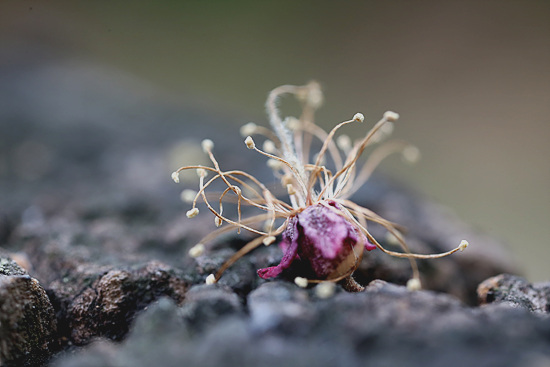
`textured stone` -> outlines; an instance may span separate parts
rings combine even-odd
[[[276,281],[262,285],[248,296],[250,315],[246,316],[236,309],[205,328],[190,330],[182,320],[181,312],[172,301],[164,299],[140,315],[132,332],[121,345],[92,345],[71,356],[60,359],[55,365],[59,367],[90,366],[100,359],[103,366],[148,366],[152,364],[167,366],[310,366],[326,366],[343,365],[354,367],[370,365],[419,366],[428,367],[473,365],[482,367],[503,366],[524,366],[550,359],[547,340],[550,336],[550,320],[538,317],[524,310],[503,305],[492,305],[482,308],[469,308],[453,297],[426,291],[410,292],[406,288],[381,281],[372,282],[363,293],[350,293],[339,290],[333,298],[317,299],[313,290],[305,290],[284,282]],[[208,302],[217,303],[212,296]]]
[[[202,330],[214,324],[227,315],[236,314],[240,314],[244,312],[240,297],[229,288],[222,285],[214,284],[216,285],[198,285],[189,289],[184,303],[181,309],[181,313],[189,326],[194,330]]]
[[[56,305],[58,315],[66,337],[75,344],[83,344],[96,337],[102,336],[117,340],[122,338],[128,331],[129,326],[136,313],[161,296],[169,296],[179,303],[184,299],[188,284],[178,273],[169,267],[159,262],[150,262],[144,266],[136,268],[115,269],[99,272],[93,267],[80,269],[81,273],[72,274],[72,278],[59,281],[54,281],[51,285],[50,294]]]
[[[481,283],[478,288],[478,295],[480,304],[485,305],[493,303],[503,303],[518,307],[524,308],[530,311],[541,314],[550,314],[550,282],[536,284],[532,284],[523,278],[508,274],[502,274],[497,276],[490,278]]]
[[[311,320],[317,316],[316,311],[311,305],[309,301],[309,293],[291,283],[271,282],[262,285],[248,295],[248,305],[250,313],[252,327],[259,332],[263,332],[274,329],[283,331],[288,330],[294,333],[301,328],[308,329],[311,325]]]
[[[9,258],[0,258],[0,275],[10,276],[19,275],[28,275],[26,271],[19,266],[16,262]]]
[[[43,364],[57,348],[56,321],[53,309],[45,291],[36,279],[31,277],[12,260],[0,257],[0,366],[31,366]]]

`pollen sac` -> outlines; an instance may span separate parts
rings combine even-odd
[[[356,113],[353,117],[354,122],[355,121],[362,122],[364,121],[364,115],[361,113]]]
[[[248,149],[253,149],[255,148],[255,144],[253,138],[250,136],[249,136],[245,139],[245,143]]]
[[[353,269],[356,260],[363,248],[357,249],[357,245],[364,245],[364,249],[371,250],[375,248],[345,217],[341,207],[338,203],[330,201],[309,207],[291,219],[283,235],[281,247],[285,252],[279,265],[258,270],[258,275],[265,279],[277,276],[293,262],[298,257],[309,266],[311,271],[317,279],[332,279]]]
[[[195,217],[199,214],[199,210],[198,208],[194,208],[186,212],[186,216],[189,218],[193,218]]]
[[[386,120],[392,122],[396,122],[399,118],[399,114],[395,112],[391,111],[386,111],[383,116]]]
[[[172,180],[176,183],[179,183],[180,181],[179,177],[179,173],[177,172],[173,172],[171,175]]]

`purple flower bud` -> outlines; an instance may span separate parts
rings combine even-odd
[[[354,247],[361,242],[368,251],[377,248],[366,239],[346,217],[342,207],[334,201],[329,201],[310,206],[295,216],[291,218],[287,227],[283,233],[283,240],[280,245],[285,253],[279,265],[258,270],[258,275],[265,279],[277,276],[285,269],[298,257],[310,266],[317,279],[324,279],[340,275],[351,269],[355,263]],[[342,270],[342,265],[348,267]]]

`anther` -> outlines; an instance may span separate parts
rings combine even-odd
[[[296,285],[302,288],[306,288],[308,286],[308,282],[307,278],[301,277],[295,277],[294,281]]]
[[[289,195],[295,195],[296,193],[296,191],[293,185],[291,184],[287,184],[286,186],[288,194]]]
[[[214,144],[212,140],[208,139],[204,139],[201,143],[201,146],[204,152],[207,153],[211,152],[214,146]]]
[[[189,218],[193,218],[195,217],[199,214],[199,210],[198,208],[194,208],[186,212],[186,216]]]
[[[420,150],[415,146],[410,145],[406,147],[405,147],[402,153],[403,157],[407,162],[411,163],[415,163],[419,161],[420,157]]]
[[[268,246],[275,242],[276,238],[277,237],[271,236],[269,236],[265,238],[264,237],[263,241],[262,241],[265,246]]]
[[[354,122],[355,121],[362,122],[364,121],[364,115],[361,113],[356,113],[353,117]]]
[[[320,88],[321,87],[316,86],[311,88],[310,88],[309,92],[307,96],[307,101],[309,105],[315,109],[317,109],[322,105],[323,101],[323,94]]]
[[[416,291],[421,290],[421,283],[419,279],[417,278],[412,278],[407,281],[407,289],[410,291]]]
[[[385,120],[392,122],[396,122],[399,118],[399,114],[392,111],[386,111],[383,116]]]
[[[459,250],[462,251],[464,251],[469,245],[468,241],[464,240],[462,240],[459,246]]]
[[[318,298],[324,299],[332,297],[334,295],[336,286],[333,282],[327,282],[329,281],[320,283],[314,288],[315,294]]]
[[[336,144],[337,144],[339,148],[345,152],[352,148],[352,142],[350,137],[347,135],[340,135],[336,140]]]
[[[257,128],[257,126],[255,123],[251,122],[249,122],[241,127],[240,129],[240,133],[243,137],[251,135],[255,133]]]
[[[179,172],[173,172],[171,175],[172,180],[176,183],[179,183],[180,181],[179,176]]]
[[[194,190],[188,189],[186,189],[182,191],[180,197],[182,201],[188,203],[192,203],[194,200],[196,196],[196,192]]]
[[[274,159],[271,158],[267,160],[267,165],[272,169],[276,170],[280,169],[284,167],[284,165],[281,161]]]
[[[207,176],[207,172],[206,170],[202,168],[198,168],[196,171],[197,175],[201,178],[202,178]]]
[[[200,256],[204,253],[205,249],[205,246],[201,243],[199,243],[192,247],[188,252],[188,253],[192,258],[196,258]]]
[[[282,177],[281,181],[282,183],[285,187],[290,184],[293,183],[293,178],[291,174],[286,174]]]
[[[300,122],[297,118],[293,117],[287,117],[285,120],[285,124],[287,128],[291,130],[295,130],[300,126]]]
[[[220,227],[221,226],[223,222],[221,218],[216,216],[214,222],[215,222],[215,226],[218,227]]]
[[[208,275],[205,281],[206,284],[208,285],[215,284],[216,282],[216,280],[214,274],[209,274],[211,275]]]
[[[251,136],[249,136],[245,139],[245,143],[248,149],[254,149],[255,147],[255,145],[254,141]]]
[[[276,147],[272,140],[265,140],[262,146],[262,149],[266,152],[272,154],[276,152]]]

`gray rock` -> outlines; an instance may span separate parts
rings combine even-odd
[[[53,308],[44,290],[37,280],[31,277],[11,259],[0,258],[0,366],[33,366],[43,364],[57,348],[57,325]]]
[[[91,344],[78,351],[66,352],[57,357],[53,364],[57,366],[77,366],[81,367],[86,366],[93,367],[97,366],[114,367],[149,366],[180,366],[178,359],[185,345],[191,341],[192,334],[183,319],[175,302],[168,298],[161,298],[144,309],[137,319],[124,347],[105,339],[94,340]],[[173,364],[166,364],[169,360]],[[150,338],[155,335],[154,341]]]
[[[205,328],[191,332],[182,321],[180,311],[172,301],[164,299],[141,314],[128,338],[120,346],[109,344],[107,355],[98,356],[106,350],[105,345],[88,347],[74,355],[59,359],[55,365],[59,367],[88,366],[100,359],[105,366],[148,366],[153,363],[165,366],[306,366],[310,365],[323,366],[345,365],[350,367],[369,365],[429,366],[521,366],[550,358],[547,341],[550,336],[550,320],[540,318],[524,310],[501,305],[492,305],[482,308],[469,308],[453,297],[426,291],[410,292],[404,287],[377,281],[372,283],[361,293],[338,292],[333,298],[321,299],[314,297],[311,290],[304,290],[285,282],[274,282],[263,285],[249,295],[249,317],[236,310]],[[213,305],[218,301],[211,298]]]
[[[456,217],[450,210],[420,197],[406,188],[395,183],[374,178],[366,186],[358,203],[373,210],[388,219],[406,228],[405,239],[413,252],[424,253],[438,253],[448,251],[456,247],[464,238],[471,244],[466,250],[445,258],[434,260],[419,260],[418,265],[420,270],[423,288],[451,294],[472,306],[477,304],[476,291],[478,284],[489,277],[502,273],[517,273],[518,270],[514,263],[498,241],[474,230]],[[365,253],[363,261],[354,276],[362,285],[376,279],[404,285],[411,276],[411,270],[407,259],[397,259],[375,250]],[[384,233],[379,226],[374,225],[369,228],[374,236],[387,248],[392,248],[385,238]]]
[[[0,275],[8,276],[23,275],[27,275],[29,274],[14,261],[10,258],[0,257]]]
[[[182,278],[180,273],[159,262],[151,262],[143,266],[135,268],[123,267],[108,270],[91,266],[81,266],[78,271],[59,281],[52,282],[49,289],[50,295],[56,306],[57,316],[63,326],[62,333],[73,343],[79,345],[84,344],[97,337],[108,337],[115,340],[121,339],[128,331],[129,326],[136,313],[161,296],[167,296],[179,303],[183,301],[188,285],[187,281]]]
[[[181,309],[181,314],[191,329],[195,331],[201,331],[215,324],[228,315],[242,314],[244,310],[241,302],[241,298],[229,288],[219,284],[213,285],[200,285],[194,286],[187,292],[185,301]]]
[[[550,314],[550,282],[536,284],[532,284],[523,278],[508,274],[502,274],[497,276],[487,279],[478,286],[478,293],[479,301],[481,305],[504,303],[516,307],[520,307],[539,314]]]
[[[297,287],[292,283],[277,281],[264,284],[249,294],[248,299],[248,306],[251,318],[251,326],[255,331],[260,333],[275,330],[284,331],[295,333],[299,330],[304,329],[300,332],[306,335],[309,331],[308,328],[312,325],[311,321],[317,317],[316,311],[311,305],[308,292],[302,289]]]

